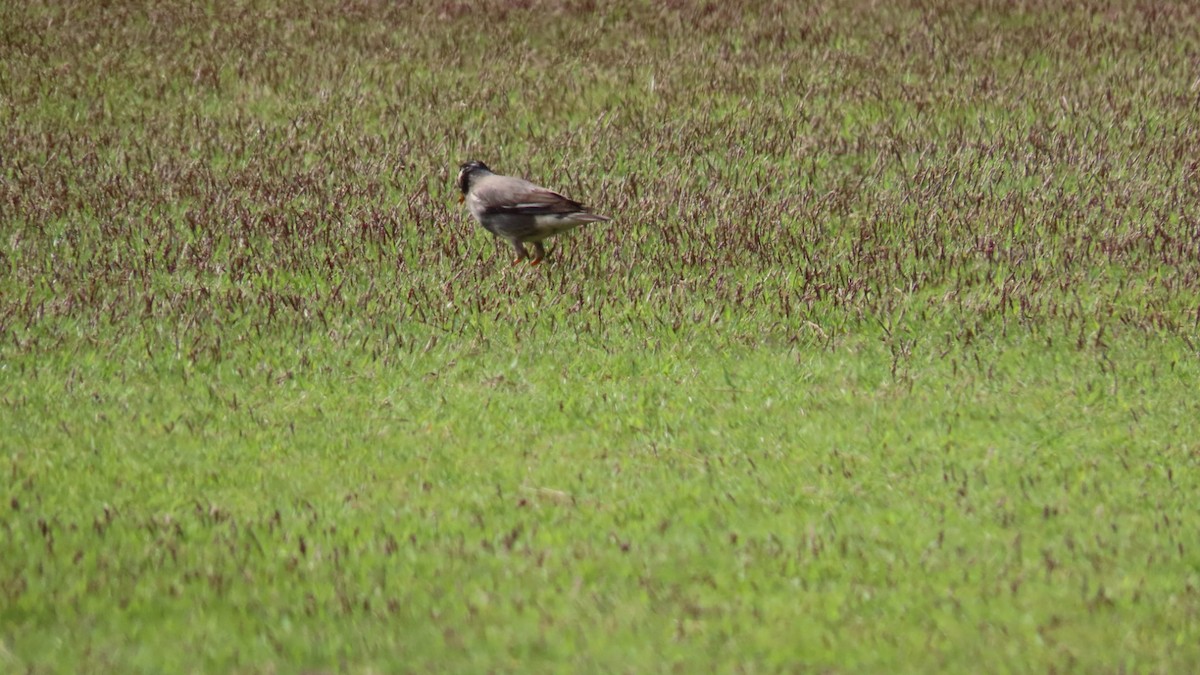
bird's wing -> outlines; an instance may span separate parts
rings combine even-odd
[[[478,186],[475,192],[485,214],[508,214],[534,216],[549,215],[562,215],[578,213],[586,210],[582,204],[557,193],[524,180],[505,177],[496,177],[501,180],[490,180]]]

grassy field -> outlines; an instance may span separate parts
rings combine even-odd
[[[1186,2],[634,2],[135,3],[2,2],[0,14],[0,672],[26,672],[1194,672],[1200,669],[1200,159],[1200,7]],[[562,190],[615,219],[555,242],[548,266],[512,268],[508,251],[467,218],[451,182],[467,158]]]

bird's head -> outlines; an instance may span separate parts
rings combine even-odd
[[[482,162],[472,160],[461,165],[456,182],[457,187],[461,190],[460,202],[465,196],[469,190],[474,177],[483,174],[490,174],[491,170]]]

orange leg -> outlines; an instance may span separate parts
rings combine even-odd
[[[521,242],[517,241],[513,241],[512,244],[517,257],[513,260],[512,265],[515,266],[519,264],[524,260],[528,259],[529,255]]]

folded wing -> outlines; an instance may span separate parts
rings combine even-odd
[[[565,215],[586,212],[584,205],[550,190],[522,181],[514,181],[510,183],[482,186],[478,195],[485,214],[500,214],[532,216]]]

